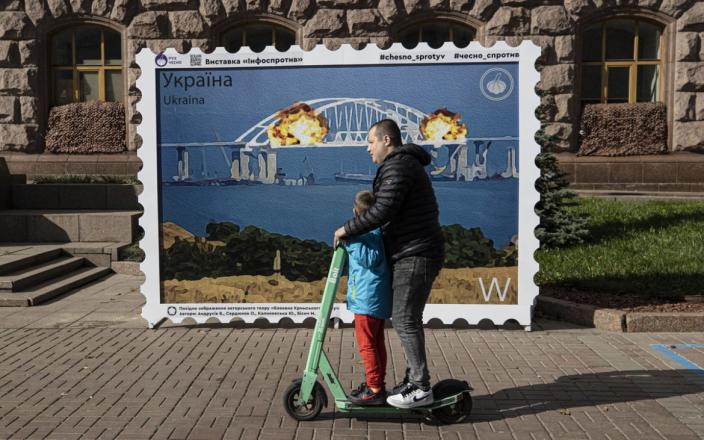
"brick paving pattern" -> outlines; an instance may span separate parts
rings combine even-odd
[[[426,335],[432,380],[453,377],[466,380],[473,386],[474,409],[468,423],[439,427],[417,418],[352,418],[327,407],[316,421],[298,422],[285,415],[281,395],[291,381],[301,376],[311,332],[308,328],[254,328],[242,325],[166,326],[150,331],[140,317],[139,277],[114,276],[48,304],[28,309],[0,308],[0,438],[99,439],[381,439],[514,439],[519,440],[562,439],[704,439],[704,377],[651,349],[650,344],[704,344],[704,334],[616,334],[540,321],[536,332],[466,329],[428,329]],[[328,331],[326,350],[343,383],[350,389],[364,378],[351,327]],[[402,377],[404,369],[403,352],[393,329],[386,330],[390,367],[386,378],[389,386]],[[681,354],[700,361],[703,349],[681,349]]]

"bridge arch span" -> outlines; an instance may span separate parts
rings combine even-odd
[[[339,146],[366,146],[367,133],[372,124],[382,119],[388,118],[396,121],[401,129],[403,143],[414,142],[423,142],[419,127],[426,114],[416,108],[394,101],[372,98],[360,98],[339,97],[335,98],[322,98],[302,101],[327,119],[330,130],[323,145],[306,145],[311,147],[320,146],[332,147]],[[266,148],[280,148],[270,144],[267,133],[267,128],[278,120],[278,111],[252,126],[234,142],[251,148],[261,147]]]

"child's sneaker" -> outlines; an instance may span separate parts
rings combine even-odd
[[[379,392],[375,393],[364,383],[364,389],[359,391],[356,395],[351,394],[349,399],[351,403],[362,406],[378,406],[385,405],[386,403],[387,394],[386,390],[382,389]]]
[[[366,382],[362,382],[358,387],[350,392],[350,396],[355,397],[366,390],[367,390],[367,386]]]
[[[433,394],[431,388],[424,390],[412,383],[407,383],[404,388],[400,389],[397,393],[392,395],[387,398],[387,403],[392,406],[399,408],[411,408],[423,406],[426,406],[434,402]]]

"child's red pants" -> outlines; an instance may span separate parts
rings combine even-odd
[[[385,389],[385,384],[384,380],[386,371],[387,359],[386,350],[384,340],[384,324],[385,320],[366,315],[355,314],[355,333],[360,353],[365,369],[367,386],[371,388],[378,388]]]

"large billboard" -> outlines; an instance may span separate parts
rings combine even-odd
[[[144,164],[139,177],[145,188],[139,199],[145,210],[140,222],[146,233],[141,245],[147,255],[141,267],[146,276],[144,316],[152,326],[165,317],[177,323],[188,317],[200,322],[216,317],[219,321],[291,318],[295,323],[316,315],[332,254],[332,233],[350,217],[355,193],[371,189],[376,169],[366,149],[369,126],[386,117],[398,122],[404,142],[419,145],[433,157],[426,170],[436,192],[446,244],[446,258],[427,305],[423,320],[438,318],[447,324],[461,318],[472,324],[487,318],[500,325],[510,318],[529,326],[537,287],[532,279],[538,267],[532,255],[538,244],[532,232],[539,222],[533,208],[539,197],[533,185],[539,173],[533,161],[539,149],[533,137],[540,125],[533,114],[539,102],[534,89],[539,77],[534,65],[540,49],[528,41],[515,48],[501,42],[488,49],[474,42],[464,49],[448,44],[437,50],[422,44],[410,51],[397,44],[385,50],[370,46],[358,51],[347,45],[331,52],[321,45],[308,52],[295,47],[284,53],[271,48],[257,54],[245,48],[234,54],[220,48],[209,54],[196,49],[182,55],[171,49],[157,55],[144,48],[136,58],[142,73],[137,83],[143,97],[136,106],[142,117],[138,131],[144,142],[138,153]],[[344,307],[346,279],[342,278],[333,315],[348,323],[354,317]]]

